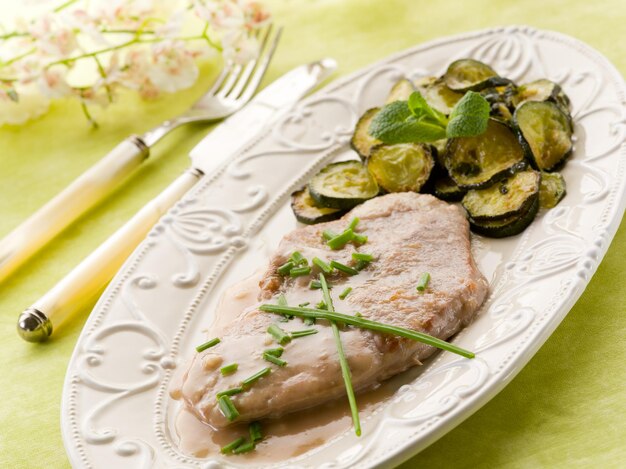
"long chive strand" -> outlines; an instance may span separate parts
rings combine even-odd
[[[331,326],[337,347],[342,373],[349,402],[356,436],[361,436],[361,428],[359,414],[351,379],[351,374],[341,340],[339,329],[335,321],[330,321]],[[320,281],[324,298],[328,311],[332,312],[334,309],[327,282],[323,273],[320,273]]]

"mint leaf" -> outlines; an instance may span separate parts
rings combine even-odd
[[[429,114],[419,110],[421,117],[416,116],[411,110],[407,101],[395,101],[383,107],[376,115],[369,127],[369,134],[387,144],[422,142],[431,142],[445,137],[445,127],[437,122],[433,122],[428,119]]]
[[[469,90],[457,103],[452,110],[449,117],[449,122],[446,131],[447,138],[478,136],[486,131],[490,112],[490,107],[486,99],[478,93]]]
[[[408,99],[408,105],[412,113],[420,120],[430,120],[445,127],[448,122],[448,120],[445,115],[430,106],[420,92],[413,92]]]

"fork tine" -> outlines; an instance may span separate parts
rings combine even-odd
[[[217,97],[224,98],[229,91],[235,83],[241,72],[242,68],[241,64],[238,64],[231,68],[231,71],[224,83],[216,94]]]
[[[257,90],[269,66],[269,64],[274,54],[282,32],[282,27],[277,30],[273,39],[266,50],[267,50],[262,60],[259,55],[259,64],[246,86],[241,95],[238,99],[246,102]],[[264,47],[270,35],[271,25],[265,40],[263,45]]]
[[[236,99],[241,93],[255,68],[272,28],[271,23],[264,31],[260,30],[256,32],[256,39],[260,41],[259,52],[256,57],[255,57],[246,64],[244,70],[233,89],[228,93],[227,98]]]
[[[211,87],[207,93],[204,94],[208,95],[214,95],[219,89],[228,73],[232,70],[232,62],[229,61],[227,64],[225,64],[220,73]]]

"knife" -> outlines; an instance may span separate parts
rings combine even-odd
[[[336,62],[329,58],[297,67],[279,78],[260,92],[244,107],[217,127],[190,152],[191,166],[159,195],[152,200],[36,302],[19,315],[17,326],[18,334],[25,340],[31,342],[44,342],[62,322],[98,295],[119,269],[126,259],[145,237],[154,224],[189,190],[206,174],[213,170],[285,113],[300,99],[326,78],[336,69]]]

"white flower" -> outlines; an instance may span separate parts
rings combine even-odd
[[[46,113],[49,107],[49,100],[39,93],[35,85],[17,87],[18,101],[16,102],[7,97],[0,99],[0,126],[6,124],[19,125]]]
[[[159,89],[168,92],[173,92],[190,87],[197,79],[199,72],[195,62],[193,52],[185,49],[184,44],[180,41],[166,41],[155,45],[152,49],[152,55],[149,60],[148,64],[147,75],[154,86]]]
[[[256,38],[252,37],[248,34],[240,30],[233,29],[225,32],[222,37],[223,55],[226,60],[232,60],[237,63],[245,63],[257,57],[259,52],[259,44]]]
[[[174,38],[180,35],[182,30],[184,20],[186,11],[180,9],[173,12],[165,24],[158,26],[154,28],[155,36],[165,38]]]
[[[40,90],[43,95],[49,98],[59,98],[72,94],[72,89],[68,84],[66,80],[65,74],[59,67],[54,69],[47,69],[42,72],[37,81]]]
[[[66,57],[78,48],[78,44],[75,33],[70,26],[61,21],[59,16],[55,16],[53,13],[48,13],[33,21],[28,27],[28,31],[37,41],[36,47],[38,51],[56,57]]]

